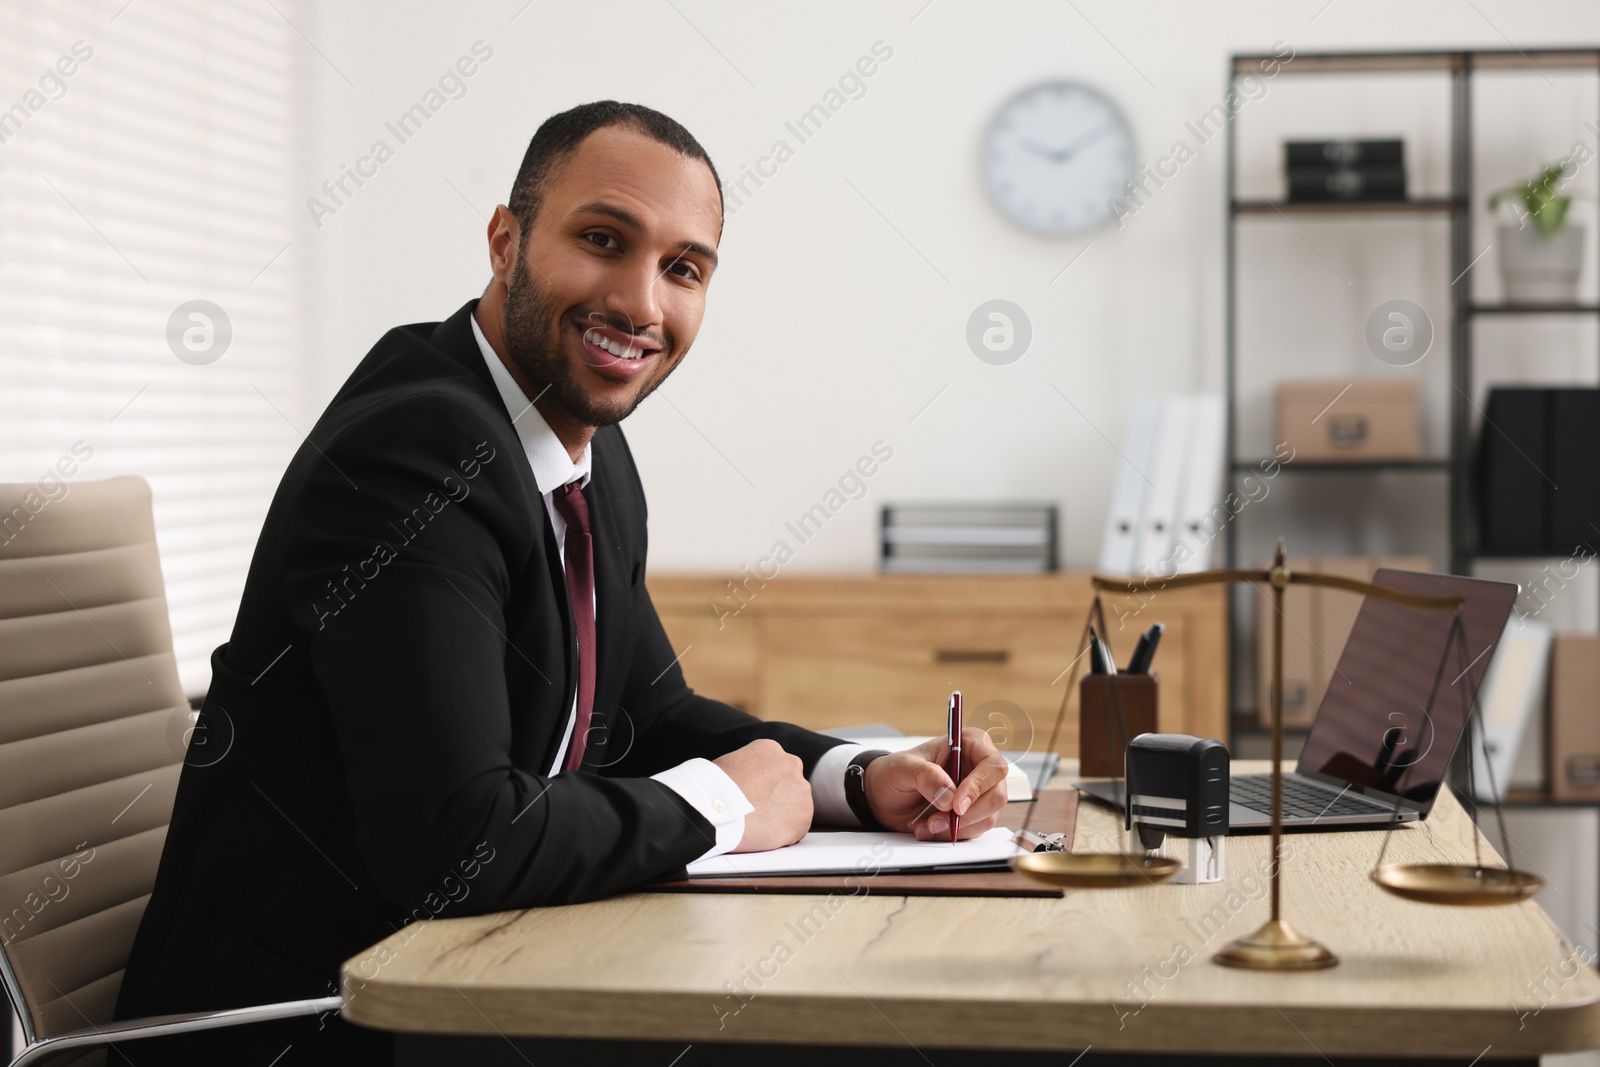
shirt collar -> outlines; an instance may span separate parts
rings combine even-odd
[[[481,330],[474,313],[469,313],[472,329],[483,357],[525,450],[537,484],[542,492],[547,493],[569,482],[578,481],[580,489],[589,483],[591,471],[591,447],[587,442],[576,464],[572,461],[567,449],[517,383]]]

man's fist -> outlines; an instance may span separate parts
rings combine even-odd
[[[762,738],[712,761],[735,782],[755,810],[745,816],[743,837],[733,852],[760,852],[792,844],[800,840],[810,829],[813,815],[811,786],[804,776],[802,759],[785,751],[778,742]]]
[[[1009,766],[985,730],[969,726],[962,731],[964,779],[957,785],[948,775],[950,748],[942,735],[911,749],[882,756],[868,764],[863,785],[868,803],[879,822],[891,830],[911,832],[921,840],[948,839],[951,809],[960,816],[959,838],[977,837],[997,824],[997,817],[1007,801],[1006,779]]]

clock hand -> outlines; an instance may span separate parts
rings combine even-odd
[[[1042,156],[1048,159],[1055,160],[1057,152],[1036,143],[1024,137],[1021,141],[1023,145],[1035,154]]]
[[[1109,121],[1099,127],[1082,136],[1051,157],[1057,162],[1065,162],[1114,129],[1116,124]]]
[[[1056,163],[1063,163],[1068,161],[1090,144],[1115,128],[1115,122],[1107,122],[1060,149],[1050,149],[1026,138],[1021,139],[1021,144],[1034,153]]]

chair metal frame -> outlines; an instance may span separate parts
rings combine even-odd
[[[90,1026],[49,1037],[38,1037],[13,967],[4,946],[0,946],[0,981],[17,1013],[22,1029],[24,1046],[8,1067],[29,1067],[70,1051],[153,1037],[223,1028],[306,1015],[320,1015],[330,1011],[337,1013],[342,1005],[342,997],[332,996],[213,1011],[170,1014],[122,1021],[104,1026]]]

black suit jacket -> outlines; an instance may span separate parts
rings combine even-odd
[[[684,799],[647,776],[695,756],[713,758],[760,738],[776,739],[811,771],[822,751],[843,742],[795,726],[763,721],[690,691],[645,588],[647,505],[627,443],[615,426],[595,433],[588,498],[596,555],[597,675],[593,725],[580,772],[547,777],[573,704],[578,663],[571,605],[541,492],[470,328],[471,302],[443,323],[404,326],[387,332],[344,384],[291,462],[265,519],[231,639],[212,654],[213,681],[189,749],[157,878],[123,981],[118,1018],[330,994],[341,963],[416,919],[592,900],[680,870],[714,843],[714,829]]]

